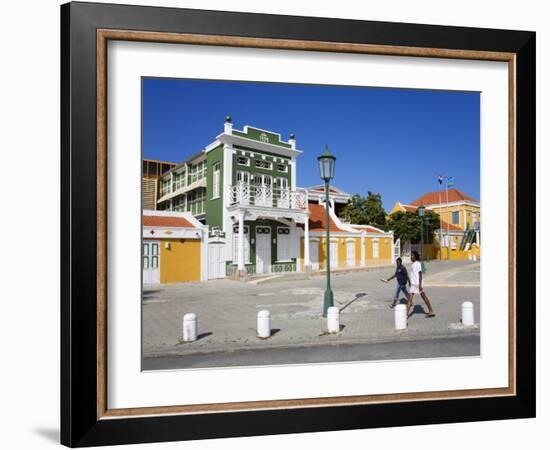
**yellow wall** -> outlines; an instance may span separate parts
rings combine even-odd
[[[390,238],[380,238],[379,241],[379,259],[382,260],[391,260],[393,255],[392,243],[392,239]],[[367,255],[368,257],[368,252]]]
[[[435,259],[439,257],[439,245],[437,244],[425,244],[424,247],[423,251],[424,250],[423,254],[425,259]]]
[[[365,251],[366,249],[365,260],[367,265],[388,263],[392,262],[393,253],[392,246],[392,239],[385,237],[376,238],[372,237],[365,237]],[[347,262],[347,241],[351,237],[342,237],[331,237],[331,240],[337,239],[338,251],[338,267],[339,269],[348,267]],[[326,270],[326,240],[322,237],[318,243],[310,242],[310,248],[314,245],[318,245],[319,265],[320,270]],[[352,237],[355,242],[355,267],[360,267],[361,261],[361,237]],[[372,239],[378,239],[379,243],[379,258],[373,258],[372,246]],[[302,237],[300,252],[300,264],[303,264],[304,252],[304,240]]]
[[[196,281],[200,281],[201,255],[201,244],[200,240],[194,239],[154,239],[160,241],[160,283],[170,283]],[[170,243],[170,249],[165,248],[165,242]]]
[[[431,210],[441,215],[442,220],[452,225],[452,212],[459,211],[459,224],[454,224],[459,226],[464,230],[468,224],[469,228],[473,228],[473,214],[471,213],[476,213],[476,220],[478,223],[481,222],[480,213],[480,208],[476,206],[460,205],[449,206],[448,213],[444,205],[441,209],[438,207],[436,207]]]
[[[460,226],[462,229],[466,229],[466,225],[469,225],[469,228],[473,228],[473,213],[476,213],[476,222],[481,223],[480,210],[479,206],[459,205],[448,206],[448,213],[444,201],[444,193],[442,193],[442,198],[443,204],[441,209],[438,205],[431,210],[440,215],[443,221],[452,224],[452,212],[459,211],[459,223],[454,225]],[[402,211],[406,211],[400,202],[396,202],[392,209],[388,214],[388,217],[397,212]]]
[[[346,238],[339,238],[338,241],[338,267],[341,268],[347,267],[347,249]]]
[[[358,267],[360,266],[361,260],[361,239],[359,238],[355,238],[355,266]]]
[[[396,202],[393,207],[391,211],[389,212],[387,217],[388,217],[395,213],[400,211],[404,212],[406,211],[405,209],[400,202]]]
[[[471,256],[476,256],[478,260],[480,256],[479,247],[474,245],[469,251],[451,250],[450,259],[453,260],[469,260]],[[442,250],[442,259],[448,259],[448,248],[444,247]],[[436,249],[436,257],[439,258],[439,249]]]

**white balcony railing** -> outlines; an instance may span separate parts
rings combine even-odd
[[[290,190],[289,188],[276,188],[266,185],[249,185],[244,183],[229,187],[229,204],[234,205],[258,206],[278,208],[303,210],[307,209],[307,191],[303,189]]]

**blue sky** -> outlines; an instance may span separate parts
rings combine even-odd
[[[143,158],[180,162],[206,146],[222,131],[225,115],[231,115],[236,130],[248,125],[277,132],[286,140],[291,132],[296,133],[297,147],[305,152],[298,158],[297,185],[306,186],[320,183],[316,158],[327,144],[337,159],[334,185],[348,192],[366,195],[369,190],[381,193],[385,209],[389,211],[397,200],[407,204],[424,193],[438,189],[437,178],[439,174],[455,176],[455,187],[478,199],[480,180],[479,155],[480,115],[479,92],[466,92],[264,83],[145,78],[143,82]]]

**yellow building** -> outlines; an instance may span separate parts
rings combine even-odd
[[[394,259],[393,250],[393,234],[368,225],[358,225],[342,223],[330,207],[329,212],[330,248],[330,262],[331,270],[354,268],[392,264]],[[309,203],[309,260],[312,271],[325,270],[327,261],[326,220],[326,212],[324,204]],[[305,258],[306,245],[302,236],[300,258],[299,264],[304,270],[308,270]]]
[[[479,258],[481,210],[479,201],[457,189],[451,189],[447,191],[435,191],[424,194],[409,204],[396,203],[390,212],[389,216],[399,211],[416,213],[419,206],[423,205],[426,209],[440,214],[442,228],[434,231],[434,248],[430,255],[432,257],[439,257],[440,240],[444,259],[449,257],[449,249],[451,259],[466,259],[474,257]]]
[[[447,194],[445,191],[436,191],[425,194],[413,201],[409,206],[417,207],[421,205],[425,206],[427,210],[431,210],[440,215],[443,221],[451,225],[453,225],[463,230],[470,229],[478,229],[481,220],[480,213],[480,202],[457,189],[449,189]]]
[[[206,280],[207,268],[207,261],[206,248],[207,228],[195,219],[190,213],[144,210],[142,226],[142,271],[144,284],[184,282]]]

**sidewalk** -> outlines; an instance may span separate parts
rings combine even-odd
[[[442,271],[426,279],[425,287],[480,287],[480,262],[474,263]]]
[[[258,284],[276,281],[307,280],[313,277],[326,277],[326,270],[320,270],[309,273],[301,272],[293,272],[277,274],[259,275],[255,275],[249,276],[242,281],[245,281],[254,284]],[[387,263],[380,263],[382,264],[370,263],[362,267],[355,267],[331,268],[331,274],[338,274],[358,272],[365,272],[380,268],[391,269],[395,265],[392,263]]]
[[[273,279],[257,284],[226,280],[168,285],[157,285],[145,288],[143,296],[143,353],[145,357],[175,355],[202,354],[212,352],[229,352],[241,349],[284,348],[310,346],[337,345],[343,343],[360,343],[416,340],[426,338],[434,339],[464,335],[479,335],[479,327],[465,328],[459,322],[462,301],[473,301],[477,318],[479,314],[479,288],[470,286],[457,288],[428,287],[428,283],[467,273],[469,269],[476,270],[474,265],[445,262],[431,262],[426,277],[426,290],[437,316],[428,320],[423,315],[423,302],[415,297],[415,308],[406,331],[395,331],[393,313],[389,307],[395,290],[395,283],[384,284],[379,280],[392,274],[392,268],[370,268],[369,270],[333,273],[332,280],[335,304],[341,311],[341,332],[335,335],[326,334],[326,320],[321,315],[326,278],[315,275],[301,278],[286,277]],[[197,314],[199,339],[191,343],[182,343],[182,316],[189,311]],[[262,308],[271,312],[272,337],[264,340],[256,338],[256,315]]]

